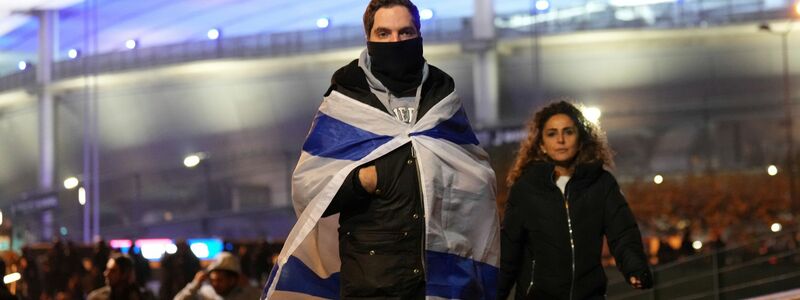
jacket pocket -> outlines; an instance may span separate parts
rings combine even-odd
[[[381,253],[390,253],[405,252],[403,250],[410,245],[406,245],[406,241],[409,241],[407,232],[385,231],[353,231],[346,234],[347,243],[351,246],[353,251],[360,253],[373,253],[377,251]]]
[[[532,291],[535,289],[535,285],[534,281],[535,279],[534,274],[535,276],[535,269],[536,261],[534,258],[532,261],[531,267],[530,282],[526,291],[526,295],[531,295]]]

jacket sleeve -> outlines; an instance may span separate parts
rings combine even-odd
[[[615,259],[620,270],[627,280],[630,276],[635,276],[641,280],[645,288],[650,288],[652,285],[652,277],[651,273],[644,250],[640,231],[633,214],[620,190],[618,183],[611,177],[606,199],[604,213],[604,227],[610,250]]]
[[[528,185],[518,180],[511,188],[509,194],[504,217],[501,228],[501,254],[500,269],[498,277],[498,284],[497,299],[507,299],[514,285],[519,273],[522,264],[526,235],[523,223],[525,212],[521,211],[523,207],[519,205],[526,195],[524,188],[522,187]]]
[[[173,299],[174,300],[188,300],[197,299],[198,297],[198,292],[201,287],[201,285],[197,284],[193,281],[187,284],[184,288],[177,293]]]
[[[360,166],[351,171],[345,179],[342,185],[339,189],[326,210],[321,217],[326,217],[341,212],[343,202],[349,199],[361,199],[370,196],[363,187],[359,179],[358,174],[359,170],[365,166]]]

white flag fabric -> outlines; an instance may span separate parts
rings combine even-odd
[[[298,220],[289,235],[265,286],[262,299],[339,299],[339,275],[338,214],[325,218],[321,217],[349,173],[358,166],[374,160],[410,142],[418,158],[418,168],[425,215],[425,271],[427,299],[494,299],[499,262],[499,226],[495,198],[495,175],[489,164],[488,155],[479,146],[460,101],[455,92],[441,100],[413,125],[404,123],[382,111],[333,90],[323,101],[311,127],[292,178],[292,197]]]

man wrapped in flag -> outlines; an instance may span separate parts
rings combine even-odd
[[[262,298],[269,299],[494,299],[499,260],[498,217],[495,202],[495,175],[488,162],[488,155],[480,148],[455,90],[452,78],[438,68],[428,65],[423,57],[418,9],[408,0],[371,0],[364,15],[367,48],[360,57],[336,72],[312,125],[292,178],[292,195],[298,221],[290,233],[267,283]]]

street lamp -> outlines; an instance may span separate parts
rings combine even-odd
[[[786,159],[789,183],[790,206],[794,215],[800,212],[800,204],[797,203],[797,198],[796,175],[794,153],[793,130],[793,122],[792,111],[793,107],[791,97],[791,87],[789,69],[789,57],[788,38],[794,26],[794,18],[790,17],[788,24],[785,30],[780,31],[774,30],[768,23],[763,23],[759,26],[759,30],[772,34],[780,36],[782,43],[782,57],[783,79],[783,87],[784,107],[786,122],[786,134],[785,138],[787,145]],[[800,1],[793,8],[800,7]]]

